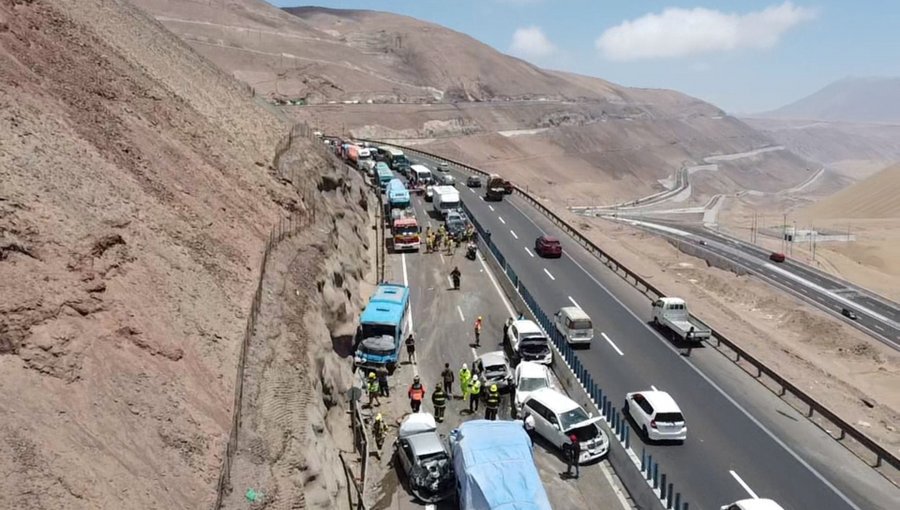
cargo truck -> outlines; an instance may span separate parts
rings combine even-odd
[[[682,340],[697,343],[710,339],[711,331],[705,324],[690,316],[685,300],[675,297],[661,297],[652,304],[652,322],[657,328],[670,331],[672,335]]]
[[[451,211],[460,209],[460,198],[459,191],[452,186],[433,186],[433,200],[432,198],[433,210],[443,219]]]
[[[473,420],[462,424],[450,434],[451,455],[456,478],[458,501],[460,510],[495,510],[504,509],[551,510],[550,503],[536,466],[532,448],[532,442],[525,430],[521,421],[499,421]]]
[[[490,174],[488,178],[485,190],[485,200],[502,201],[505,194],[505,182],[498,174]]]

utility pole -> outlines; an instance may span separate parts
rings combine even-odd
[[[787,236],[786,229],[787,227],[786,212],[783,216],[783,225],[782,248],[782,253],[786,253],[787,251]]]

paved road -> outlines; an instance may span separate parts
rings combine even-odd
[[[699,226],[654,220],[648,223],[662,225],[681,232],[687,232],[691,236],[673,235],[697,241],[703,239],[707,244],[702,248],[725,258],[761,276],[789,289],[802,298],[858,327],[895,349],[900,350],[900,308],[886,300],[878,299],[853,285],[811,268],[799,262],[790,260],[777,264],[769,260],[770,251]],[[845,308],[853,309],[858,318],[855,322],[842,316],[841,311]]]
[[[446,362],[458,373],[461,363],[468,362],[470,369],[475,355],[503,348],[500,342],[503,323],[513,312],[497,286],[493,285],[484,262],[466,260],[460,247],[453,256],[420,252],[388,255],[386,262],[386,280],[405,283],[410,287],[412,319],[417,345],[418,362],[414,365],[403,364],[392,379],[395,389],[393,395],[403,395],[414,374],[419,374],[428,391],[424,410],[431,412],[430,395]],[[535,460],[553,508],[587,508],[600,503],[603,508],[622,509],[622,504],[610,480],[611,470],[606,462],[582,469],[582,478],[576,481],[563,480],[558,474],[564,469],[564,463],[555,451],[538,441],[535,448]],[[385,489],[395,488],[375,506],[376,510],[421,508],[394,473],[385,480]],[[461,400],[451,400],[447,410],[447,420],[439,426],[439,432],[446,434],[463,420],[482,418],[484,414],[483,405],[475,415],[468,414],[466,404]],[[420,198],[414,198],[413,203],[420,224],[427,226],[429,218],[435,229],[439,224],[427,214],[430,204],[424,204]],[[475,318],[480,315],[484,319],[481,347],[475,349],[473,327]],[[454,266],[458,266],[462,274],[462,291],[453,291],[448,276]],[[499,419],[510,419],[509,397],[505,395]],[[452,502],[443,502],[438,508],[455,508]],[[388,439],[385,449],[388,453],[392,438]],[[458,381],[453,390],[459,395]],[[395,397],[403,400],[405,406],[405,396]]]
[[[729,393],[690,361],[685,359],[635,312],[623,305],[599,280],[585,261],[591,257],[564,234],[549,226],[539,227],[529,216],[540,215],[516,197],[510,197],[499,203],[483,202],[480,191],[460,187],[463,200],[481,224],[492,232],[492,238],[544,311],[552,313],[560,307],[575,303],[594,318],[596,339],[591,349],[581,352],[582,362],[619,407],[626,392],[655,387],[669,392],[678,401],[688,420],[689,438],[682,446],[646,445],[646,451],[659,461],[691,502],[693,508],[712,509],[752,494],[776,499],[788,510],[815,508],[830,509],[891,508],[899,494],[881,486],[875,496],[862,487],[837,477],[819,474],[834,459],[808,458],[797,453],[791,446],[792,439],[783,439],[744,408],[744,395]],[[546,260],[533,255],[533,240],[546,230],[563,240],[567,254],[558,260]],[[857,470],[869,470],[845,450],[840,465]],[[818,433],[813,424],[807,424],[810,436]]]

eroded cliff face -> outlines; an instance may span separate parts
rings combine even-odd
[[[0,490],[20,508],[201,508],[212,502],[230,427],[236,367],[265,243],[272,226],[287,217],[302,218],[306,226],[279,249],[313,250],[309,257],[292,257],[286,279],[266,281],[266,295],[274,296],[300,276],[290,310],[304,310],[298,325],[284,328],[292,350],[275,352],[302,360],[308,410],[316,418],[337,395],[348,374],[320,350],[330,351],[331,331],[352,320],[361,292],[356,286],[365,263],[365,226],[364,199],[359,186],[314,142],[303,136],[288,137],[289,124],[254,98],[251,89],[218,70],[131,4],[98,0],[0,0],[0,247],[0,480]],[[330,448],[326,430],[313,430],[296,448]],[[309,485],[310,497],[331,499],[337,485],[323,482],[323,489]],[[289,481],[306,491],[292,460]],[[330,459],[315,449],[308,457],[327,464]]]

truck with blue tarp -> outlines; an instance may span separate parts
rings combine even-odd
[[[521,421],[501,421],[473,420],[462,424],[450,433],[450,446],[453,465],[456,475],[459,506],[461,510],[551,510],[551,506],[536,466],[531,441]]]
[[[399,358],[400,350],[408,330],[409,304],[409,288],[400,284],[385,283],[379,285],[371,297],[360,318],[360,324],[357,332],[354,362],[357,367],[370,370],[385,369],[391,374],[395,371]]]

